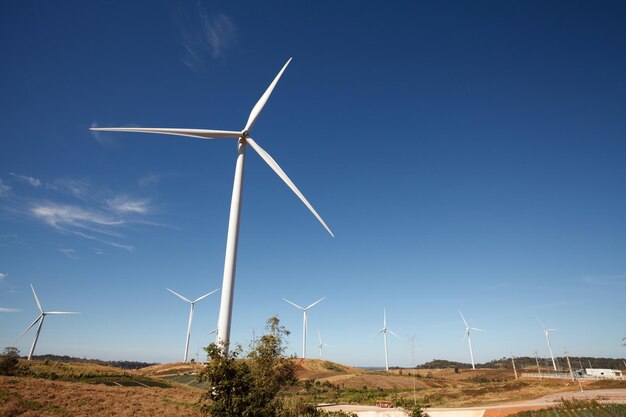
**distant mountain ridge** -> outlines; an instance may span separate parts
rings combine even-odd
[[[60,355],[47,354],[43,355],[33,355],[33,359],[45,361],[45,360],[63,362],[90,363],[109,366],[126,370],[141,369],[150,366],[157,365],[157,363],[150,363],[138,361],[107,361],[96,359],[79,358],[66,355]]]
[[[626,366],[623,359],[607,358],[579,357],[569,356],[570,362],[573,369],[587,368],[624,369]],[[415,367],[418,369],[435,369],[448,368],[471,369],[471,364],[440,359],[435,359]],[[507,369],[512,369],[511,357],[502,357],[504,358],[488,361],[490,362],[476,364],[476,368]],[[514,358],[517,369],[536,367],[536,359],[532,357],[523,356]],[[554,357],[558,368],[563,369],[568,369],[566,357]],[[549,368],[553,366],[550,358],[539,358],[539,365],[543,368]]]

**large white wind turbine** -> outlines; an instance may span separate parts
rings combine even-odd
[[[468,342],[471,360],[472,365],[472,369],[475,369],[475,365],[472,347],[471,342],[471,335],[470,337],[471,330],[480,331],[484,331],[484,330],[476,328],[470,327],[468,323],[462,314],[459,309],[459,314],[460,314],[466,327],[465,332],[463,338],[467,338]]]
[[[385,363],[387,372],[389,370],[388,357],[387,336],[388,332],[400,340],[399,336],[389,329],[387,327],[386,309],[384,309],[384,324],[382,329],[372,335],[373,336],[377,335],[378,334],[383,333],[384,341]]]
[[[541,320],[537,318],[537,319],[541,325],[547,341],[548,346],[552,361],[554,371],[557,371],[557,367],[555,361],[555,359],[553,353],[549,336],[549,333],[553,331],[557,331],[558,329],[547,328]]]
[[[331,347],[331,346],[323,342],[319,330],[318,331],[318,335],[319,343],[317,347],[317,348],[319,351],[319,358],[322,359],[323,349],[325,347]]]
[[[230,339],[230,335],[236,264],[240,218],[242,195],[244,164],[247,145],[250,145],[299,198],[333,237],[332,232],[312,206],[285,173],[268,153],[259,146],[249,135],[250,131],[286,68],[291,61],[290,58],[252,109],[245,127],[240,131],[232,131],[197,129],[169,128],[132,128],[128,127],[114,128],[91,128],[91,130],[150,133],[183,136],[205,139],[218,139],[235,138],[238,142],[238,154],[236,163],[228,229],[220,311],[218,321],[218,332],[216,340],[219,345],[223,345],[224,352],[228,354],[228,343]]]
[[[184,354],[184,362],[187,362],[188,356],[188,352],[192,322],[194,308],[196,303],[214,293],[220,289],[216,289],[200,297],[193,301],[191,301],[183,296],[172,290],[168,288],[166,289],[174,294],[184,301],[190,304],[190,309],[186,339],[185,349]]]
[[[304,308],[284,298],[282,299],[303,312],[303,354],[302,358],[305,359],[306,357],[306,347],[307,325],[307,311],[317,304],[326,298],[324,297],[309,305],[308,307]]]
[[[25,331],[20,335],[16,341],[16,343],[36,324],[39,322],[34,340],[28,356],[28,360],[31,360],[33,354],[37,343],[44,320],[47,315],[56,315],[77,314],[81,314],[77,312],[66,312],[52,311],[46,312],[44,311],[35,291],[33,286],[31,283],[31,288],[38,308],[41,314],[33,321],[31,325],[27,327]]]

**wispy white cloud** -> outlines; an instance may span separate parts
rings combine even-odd
[[[135,226],[149,226],[172,227],[155,221],[153,214],[154,210],[149,198],[135,196],[129,193],[113,193],[105,188],[96,186],[86,179],[62,178],[48,181],[38,180],[41,184],[35,192],[42,196],[45,195],[45,200],[34,196],[30,193],[26,195],[11,190],[10,195],[4,200],[5,204],[0,205],[0,214],[15,221],[28,220],[36,220],[64,234],[71,234],[109,246],[130,251],[135,249],[134,245],[127,243],[125,233]],[[69,257],[76,257],[77,253],[64,248],[58,251]],[[6,246],[5,240],[0,237],[0,246]]]
[[[78,257],[76,251],[76,250],[69,248],[59,248],[58,250],[67,257],[71,259],[77,259]]]
[[[141,187],[145,187],[154,184],[158,183],[159,179],[159,176],[155,174],[150,173],[139,179],[138,183]]]
[[[13,286],[9,284],[8,280],[6,279],[8,275],[7,273],[0,272],[0,288],[3,292],[14,293]]]
[[[92,187],[89,181],[85,179],[78,179],[60,178],[52,181],[46,184],[46,187],[52,190],[70,194],[72,196],[82,200],[86,200],[89,196],[93,195],[92,191]]]
[[[92,230],[92,225],[107,226],[114,226],[124,224],[122,220],[111,218],[104,214],[94,211],[70,205],[62,205],[54,203],[42,203],[31,208],[31,213],[36,217],[42,220],[51,226],[57,228],[74,227]]]
[[[13,308],[0,307],[0,313],[9,313],[20,312],[21,310]]]
[[[39,179],[30,176],[18,174],[11,172],[10,175],[34,187],[41,187],[42,183]]]
[[[207,67],[210,61],[218,59],[222,57],[225,50],[236,44],[237,40],[237,31],[235,26],[231,19],[226,15],[222,13],[214,14],[210,14],[198,5],[197,11],[192,18],[185,19],[180,22],[183,52],[181,59],[187,66],[194,71],[204,71]]]
[[[599,286],[615,286],[622,287],[626,286],[626,275],[605,275],[601,276],[587,276],[582,278],[582,282],[588,285]]]
[[[9,194],[11,187],[7,185],[0,179],[0,198],[1,198]]]
[[[117,213],[139,213],[143,214],[149,211],[149,204],[148,200],[134,200],[126,196],[118,196],[114,198],[107,200],[107,204],[110,209]]]
[[[538,309],[550,309],[562,306],[567,304],[567,302],[565,301],[557,301],[548,303],[544,304],[538,305],[533,306],[533,308]]]

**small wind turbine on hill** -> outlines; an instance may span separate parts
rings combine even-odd
[[[318,331],[318,335],[319,343],[317,347],[317,348],[319,351],[319,358],[322,359],[323,349],[325,347],[331,347],[331,346],[323,342],[319,330]]]
[[[372,335],[372,337],[378,334],[383,333],[384,341],[385,363],[385,367],[387,371],[389,370],[388,357],[387,334],[388,332],[400,340],[399,336],[389,329],[387,328],[387,324],[386,309],[384,309],[384,315],[383,328],[377,332]]]
[[[546,338],[549,350],[552,361],[554,371],[557,371],[557,368],[555,360],[553,353],[549,336],[549,333],[553,331],[557,331],[558,329],[547,328],[542,321],[538,318],[537,319],[541,325]]]
[[[226,247],[222,292],[216,342],[223,347],[224,354],[228,354],[228,344],[230,340],[230,336],[236,265],[240,219],[242,196],[244,164],[247,145],[251,146],[258,154],[298,197],[313,214],[326,230],[334,237],[333,233],[312,206],[271,156],[250,137],[249,133],[282,75],[291,61],[290,58],[255,105],[252,110],[245,126],[241,131],[232,131],[197,129],[171,128],[133,128],[129,127],[111,128],[90,128],[95,131],[115,131],[149,133],[191,137],[203,139],[224,139],[233,138],[238,140],[238,154],[236,162]]]
[[[282,299],[303,312],[303,354],[302,358],[305,359],[306,357],[306,347],[307,325],[307,311],[317,304],[326,298],[324,297],[309,305],[308,307],[304,308],[284,298]]]
[[[188,356],[188,352],[190,337],[190,333],[192,324],[193,314],[194,308],[196,303],[214,293],[219,290],[217,289],[212,291],[200,297],[193,301],[191,301],[183,296],[172,290],[168,288],[166,289],[184,301],[190,304],[190,311],[189,316],[184,355],[184,362],[187,362]]]
[[[472,347],[471,342],[471,330],[480,331],[484,331],[484,330],[476,328],[470,327],[468,323],[462,314],[460,310],[459,309],[459,314],[460,314],[465,325],[465,332],[463,338],[467,338],[469,347],[470,355],[471,359],[472,369],[475,369],[475,364]]]
[[[27,327],[25,331],[19,336],[15,343],[17,343],[33,326],[39,322],[36,333],[35,338],[32,345],[28,356],[28,360],[31,360],[33,354],[37,343],[44,320],[47,315],[58,315],[81,314],[77,312],[66,312],[52,311],[46,312],[44,311],[35,291],[33,286],[31,283],[31,288],[38,308],[41,314],[33,321],[31,325]]]

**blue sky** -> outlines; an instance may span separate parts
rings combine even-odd
[[[399,2],[392,4],[353,2],[77,2],[22,2],[4,6],[0,18],[0,257],[0,346],[8,346],[38,314],[29,286],[33,282],[45,309],[80,311],[83,315],[47,318],[37,351],[109,359],[172,361],[182,358],[188,309],[166,286],[192,299],[221,286],[228,212],[236,152],[235,143],[136,134],[90,133],[89,126],[191,127],[235,130],[242,129],[253,106],[289,56],[294,58],[254,128],[254,138],[275,158],[331,227],[337,238],[332,239],[300,202],[252,150],[247,157],[232,338],[245,345],[273,313],[291,330],[289,352],[301,353],[301,314],[280,298],[307,305],[326,296],[309,314],[309,353],[312,357],[318,328],[329,345],[326,358],[353,365],[381,366],[384,362],[382,339],[369,337],[382,326],[382,309],[387,307],[389,326],[402,340],[390,339],[390,365],[411,365],[408,336],[415,335],[417,363],[436,358],[469,361],[459,307],[474,326],[488,330],[472,338],[477,361],[548,351],[535,315],[559,330],[551,339],[558,354],[624,357],[626,260],[626,7],[620,2]],[[212,340],[220,299],[214,294],[197,305],[189,356],[193,357]],[[24,354],[32,343],[32,332],[17,344]]]

